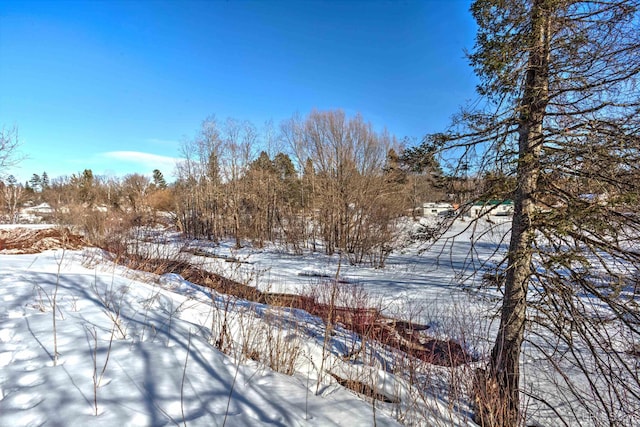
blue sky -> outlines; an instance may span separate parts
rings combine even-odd
[[[205,117],[248,119],[260,129],[268,119],[277,124],[297,112],[305,116],[313,109],[343,109],[349,116],[358,112],[378,130],[387,129],[399,138],[410,137],[418,140],[427,133],[444,130],[453,114],[475,97],[476,80],[462,50],[472,50],[476,27],[468,11],[470,0],[378,1],[168,1],[146,0],[112,1],[4,1],[0,2],[0,127],[18,126],[25,160],[12,171],[21,181],[45,170],[50,177],[73,174],[90,167],[95,174],[149,173],[159,167],[169,179],[182,141],[193,138]]]

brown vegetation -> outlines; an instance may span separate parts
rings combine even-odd
[[[346,328],[386,345],[401,350],[414,357],[432,364],[444,366],[457,366],[472,361],[473,357],[459,344],[451,340],[440,340],[426,335],[427,326],[399,320],[384,316],[377,308],[334,306],[318,301],[318,296],[310,296],[263,292],[255,288],[194,266],[184,261],[157,259],[131,255],[116,258],[131,268],[151,272],[156,274],[177,273],[186,280],[213,289],[217,292],[263,304],[304,310],[327,321],[330,317],[333,324],[339,324]],[[30,254],[52,249],[79,249],[87,245],[82,236],[72,233],[68,228],[29,229],[25,227],[0,230],[0,253],[21,254]],[[330,286],[339,284],[330,279],[326,282]],[[123,247],[117,247],[115,251],[122,251]]]
[[[429,336],[426,332],[428,326],[402,321],[385,316],[378,309],[336,306],[321,302],[315,296],[294,295],[263,292],[255,288],[194,266],[188,262],[145,258],[131,255],[126,258],[126,265],[130,268],[152,272],[156,274],[176,273],[191,282],[208,287],[218,292],[258,303],[290,308],[301,309],[321,318],[327,322],[331,315],[331,323],[338,323],[344,327],[385,345],[395,348],[421,360],[435,365],[455,367],[473,361],[474,357],[455,341],[437,339]]]
[[[32,229],[26,228],[12,228],[10,229],[0,229],[0,253],[7,254],[30,254],[39,253],[46,250],[57,249],[79,249],[86,245],[82,236],[72,233],[69,229],[65,228]]]
[[[357,380],[347,379],[341,377],[333,373],[329,374],[342,386],[351,390],[355,391],[357,393],[373,399],[389,403],[399,403],[399,399],[379,392],[369,385]]]

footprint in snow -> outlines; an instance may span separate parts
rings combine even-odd
[[[26,393],[17,393],[11,394],[6,398],[4,399],[5,403],[5,408],[10,408],[20,410],[26,410],[31,409],[37,406],[42,403],[44,399],[39,393],[28,392]]]
[[[37,372],[29,372],[23,375],[18,379],[17,384],[22,387],[34,387],[40,385],[44,383],[44,378]]]
[[[6,343],[18,341],[22,341],[21,336],[16,334],[13,328],[16,324],[10,323],[3,326],[7,326],[0,330],[0,343]]]
[[[13,352],[11,351],[7,351],[3,352],[0,352],[0,367],[3,367],[9,365],[13,360]]]
[[[38,353],[32,350],[26,349],[18,351],[17,351],[14,356],[14,360],[17,361],[28,361],[39,358],[38,357]]]
[[[7,318],[12,319],[21,318],[25,316],[24,312],[23,311],[13,310],[9,310],[6,315]]]

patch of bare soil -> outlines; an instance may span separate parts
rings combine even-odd
[[[335,374],[330,372],[330,375],[342,386],[352,390],[359,394],[381,401],[389,403],[399,403],[398,398],[389,396],[385,394],[378,392],[373,388],[367,384],[360,381],[347,379],[341,377]]]
[[[58,228],[36,229],[19,227],[10,229],[0,229],[0,254],[32,254],[41,252],[52,249],[79,249],[86,246],[82,236],[73,233],[67,228]]]

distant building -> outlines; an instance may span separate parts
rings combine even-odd
[[[452,204],[448,203],[433,203],[423,203],[422,208],[422,214],[424,217],[433,216],[444,216],[453,215],[456,209]]]
[[[514,207],[512,200],[490,200],[488,201],[479,201],[473,204],[469,210],[467,215],[473,217],[479,217],[487,215],[500,216],[509,216],[513,215]]]
[[[51,214],[53,213],[53,209],[51,207],[48,203],[42,203],[36,206],[30,206],[23,209],[23,212],[27,214],[36,215],[42,215]]]

